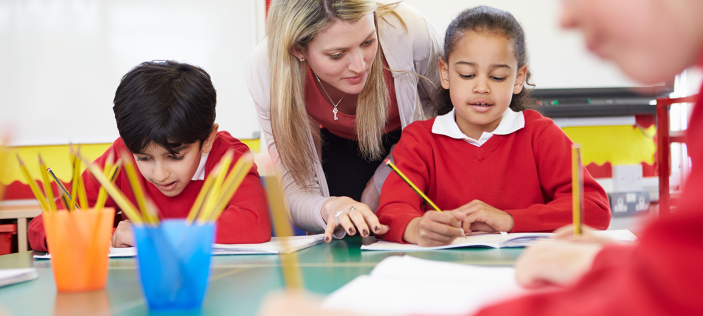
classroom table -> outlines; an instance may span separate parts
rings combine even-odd
[[[11,315],[144,315],[149,314],[136,273],[134,258],[110,258],[107,284],[105,290],[83,293],[57,293],[49,260],[35,260],[31,257],[37,252],[22,252],[15,254],[0,256],[0,269],[35,267],[40,277],[36,280],[0,288],[0,315],[3,311]],[[460,263],[487,266],[511,266],[523,250],[519,248],[497,249],[461,249],[409,252],[390,252],[360,251],[360,245],[371,242],[373,238],[348,237],[342,240],[335,240],[328,244],[320,244],[297,252],[306,290],[324,295],[331,293],[359,275],[368,274],[378,262],[387,257],[406,254],[414,257]],[[186,315],[255,315],[264,296],[269,292],[283,287],[278,255],[233,255],[213,257],[209,287],[201,311]]]

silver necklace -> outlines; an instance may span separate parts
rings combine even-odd
[[[336,104],[333,101],[322,84],[321,83],[320,79],[316,75],[316,78],[318,82],[323,89],[323,90],[334,107],[333,112],[334,116],[334,120],[338,120],[337,114],[338,112],[337,106],[338,108],[338,106],[341,102],[345,95],[345,93]]]

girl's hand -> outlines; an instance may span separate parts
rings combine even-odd
[[[578,243],[552,239],[537,242],[525,249],[525,250],[517,260],[515,264],[516,272],[516,280],[522,286],[528,288],[536,288],[554,284],[554,285],[567,286],[573,284],[589,271],[596,256],[602,248],[602,245],[590,243]]]
[[[129,220],[124,220],[119,223],[112,237],[112,247],[121,248],[130,247],[134,245],[131,223]]]
[[[479,200],[473,200],[473,201],[452,211],[454,215],[461,213],[466,217],[463,220],[463,228],[467,235],[470,235],[473,231],[496,232],[507,232],[513,229],[514,223],[512,216],[508,213],[491,206]]]
[[[582,224],[581,233],[578,237],[573,234],[573,225],[568,225],[555,230],[553,238],[556,239],[576,242],[593,243],[603,245],[610,243],[617,242],[617,241],[607,237],[594,234],[595,229]]]
[[[410,221],[405,230],[403,238],[406,242],[417,244],[426,247],[447,245],[453,242],[456,237],[465,237],[464,231],[461,228],[461,221],[457,219],[463,217],[463,214],[452,214],[448,212],[427,211],[423,216],[414,219]]]
[[[384,234],[390,230],[388,226],[380,224],[375,214],[371,211],[367,205],[356,201],[348,197],[331,197],[325,201],[322,207],[321,212],[323,219],[326,219],[327,226],[325,230],[325,242],[331,242],[333,234],[336,228],[341,225],[349,236],[354,236],[358,231],[363,238],[369,236],[372,230],[376,235]]]

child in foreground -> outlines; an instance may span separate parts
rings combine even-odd
[[[126,158],[135,160],[140,180],[146,194],[158,209],[160,218],[186,218],[207,176],[228,150],[234,150],[234,162],[249,151],[248,147],[225,131],[218,132],[219,125],[215,123],[216,93],[208,73],[198,67],[172,61],[157,61],[141,63],[123,77],[115,95],[113,108],[120,136],[107,151],[93,162],[103,168],[109,155],[113,155],[116,162],[124,153],[131,156]],[[260,178],[254,165],[217,221],[215,243],[259,243],[269,241],[271,236],[268,203]],[[130,221],[123,213],[112,239],[112,247],[128,247],[134,245]],[[29,224],[29,239],[32,249],[40,251],[48,251],[41,214]],[[90,205],[96,202],[100,187],[99,183],[86,170],[82,175]],[[115,185],[123,191],[133,204],[137,205],[126,173],[121,171],[115,178]],[[112,198],[107,198],[106,207],[117,207]]]
[[[552,231],[572,221],[572,175],[570,155],[572,142],[554,122],[533,110],[526,109],[528,98],[524,85],[530,77],[528,66],[524,31],[511,13],[484,6],[463,11],[447,28],[444,47],[444,55],[439,64],[442,88],[438,92],[438,118],[409,124],[392,154],[398,168],[444,212],[440,213],[422,205],[423,201],[397,174],[391,174],[384,185],[377,214],[381,223],[390,226],[390,231],[381,237],[389,241],[413,243],[423,246],[449,245],[455,238],[477,231],[490,232],[537,232]],[[607,229],[610,219],[610,209],[606,193],[582,166],[584,177],[584,217],[587,224],[599,229]]]

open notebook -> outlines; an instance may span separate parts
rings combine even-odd
[[[281,253],[280,237],[272,237],[271,241],[258,244],[213,244],[212,255],[238,255],[261,254],[277,254]],[[317,234],[319,235],[300,236],[288,237],[290,241],[291,252],[296,252],[321,243],[323,242],[324,234]],[[109,257],[113,258],[126,257],[132,257],[136,256],[137,252],[135,247],[123,248],[114,248],[110,247]],[[39,256],[35,254],[34,259],[50,259],[50,254]]]
[[[511,267],[483,267],[428,260],[407,256],[391,256],[380,262],[369,275],[361,275],[326,297],[322,305],[325,309],[341,309],[370,314],[407,315],[468,315],[485,306],[531,292],[520,287],[515,280],[515,270]]]
[[[37,270],[33,268],[29,268],[27,269],[0,269],[0,287],[28,281],[33,280],[38,278]]]
[[[413,244],[403,244],[394,242],[382,241],[378,241],[369,245],[362,245],[361,250],[390,251],[419,251],[443,249],[472,247],[495,248],[522,247],[526,247],[537,240],[551,237],[553,233],[477,233],[463,238],[456,238],[453,243],[445,246],[425,247]],[[633,241],[638,238],[628,230],[608,230],[604,231],[597,231],[593,233],[621,241]]]

